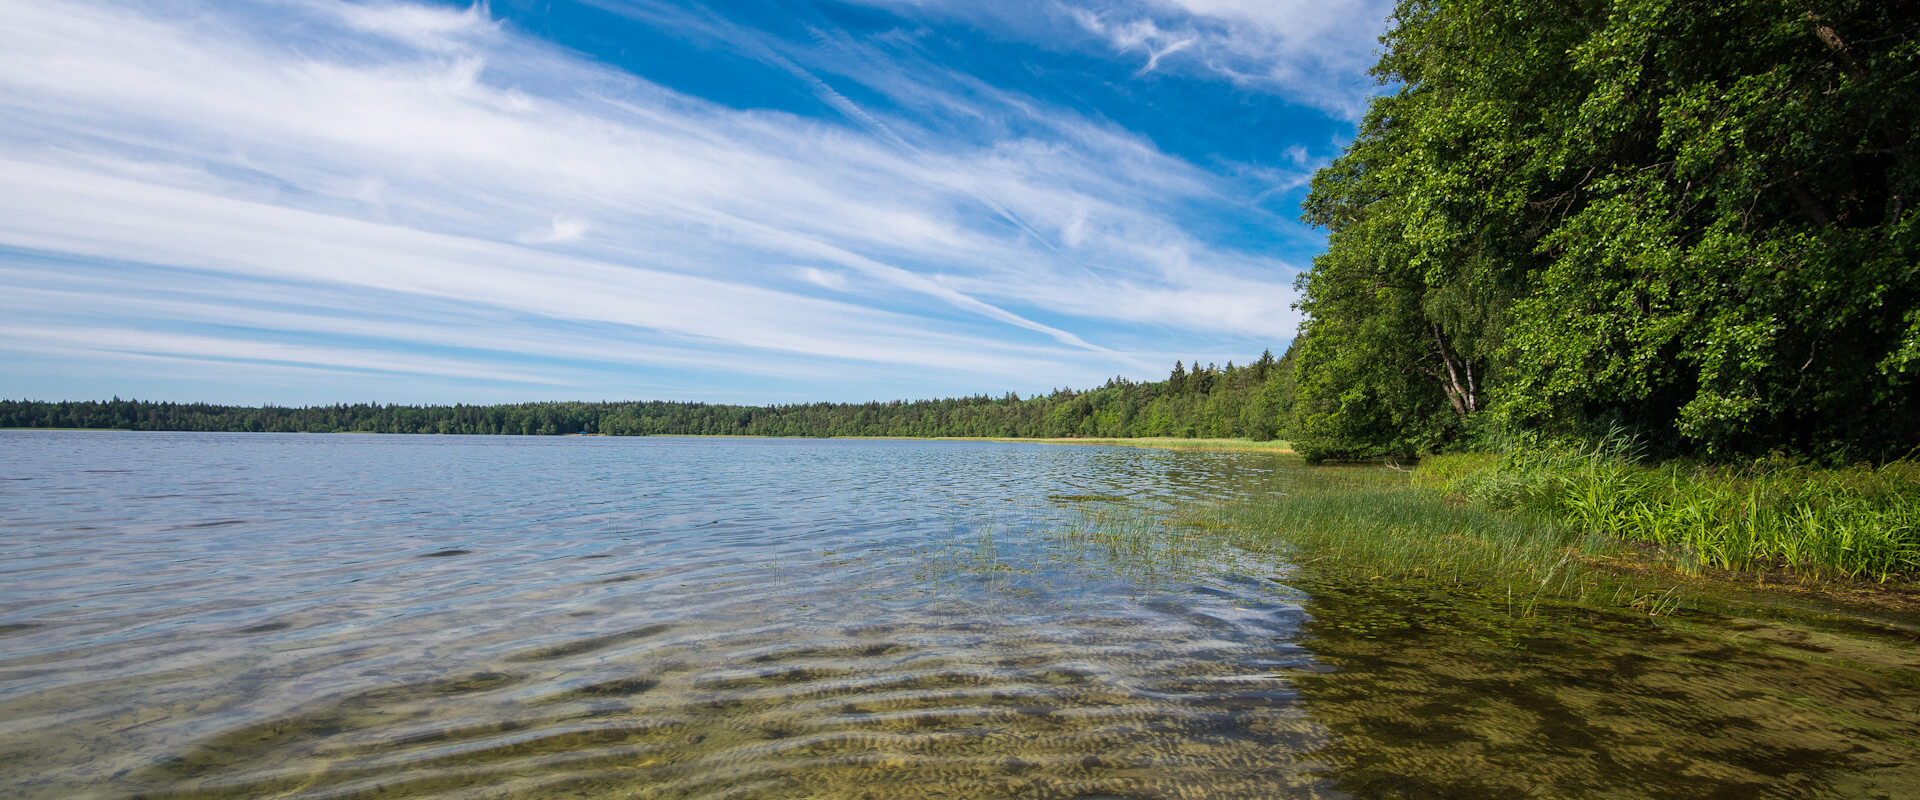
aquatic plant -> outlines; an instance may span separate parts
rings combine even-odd
[[[1414,477],[1416,484],[1473,500],[1489,508],[1525,511],[1550,518],[1581,532],[1658,545],[1663,558],[1680,569],[1779,570],[1814,577],[1839,577],[1884,583],[1920,575],[1920,465],[1908,459],[1884,465],[1824,468],[1777,456],[1737,465],[1711,465],[1682,461],[1642,464],[1632,443],[1614,435],[1580,449],[1545,445],[1516,447],[1499,456],[1472,454],[1434,456],[1422,462]]]
[[[1133,564],[1136,571],[1183,570],[1188,561],[1221,559],[1221,546],[1275,556],[1292,571],[1286,580],[1297,585],[1392,585],[1443,589],[1450,594],[1480,596],[1490,609],[1518,616],[1534,615],[1548,601],[1628,607],[1655,614],[1672,611],[1683,600],[1668,586],[1592,568],[1618,547],[1612,540],[1543,517],[1471,503],[1447,502],[1413,484],[1405,471],[1379,466],[1302,466],[1276,472],[1273,485],[1245,499],[1225,502],[1197,502],[1166,508],[1120,505],[1086,509],[1062,528],[1070,539],[1100,548],[1110,563]]]
[[[1284,550],[1289,561],[1306,571],[1310,580],[1433,584],[1481,594],[1519,614],[1531,614],[1545,599],[1580,600],[1612,590],[1609,601],[1617,600],[1620,589],[1587,568],[1591,558],[1609,547],[1606,541],[1540,520],[1469,505],[1435,502],[1430,495],[1412,489],[1404,476],[1381,470],[1349,471],[1347,479],[1296,487],[1283,496],[1217,507],[1222,524],[1244,546]]]

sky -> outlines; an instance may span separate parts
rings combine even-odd
[[[496,0],[485,4],[322,0],[0,0],[7,45],[0,48],[0,397],[55,400],[120,398],[278,405],[659,399],[751,404],[1000,395],[1163,378],[1175,361],[1239,363],[1286,348],[1299,324],[1293,282],[1325,242],[1297,217],[1312,173],[1350,140],[1376,82],[1368,75],[1390,5],[1382,0],[778,0],[703,3],[644,0]]]

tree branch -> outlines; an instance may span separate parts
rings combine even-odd
[[[1808,9],[1805,17],[1813,24],[1815,35],[1834,53],[1842,69],[1849,75],[1857,79],[1865,79],[1866,73],[1855,58],[1850,48],[1833,27],[1827,23],[1815,11]]]

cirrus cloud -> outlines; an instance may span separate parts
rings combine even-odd
[[[40,300],[15,308],[0,349],[51,366],[8,378],[15,394],[94,384],[137,357],[246,362],[354,373],[353,391],[408,395],[405,375],[470,379],[479,395],[643,391],[684,396],[857,399],[850,391],[918,395],[1094,382],[1114,373],[1154,374],[1177,352],[1225,352],[1292,335],[1291,263],[1252,247],[1222,246],[1192,228],[1196,215],[1238,207],[1249,194],[1230,176],[1170,155],[1127,129],[957,72],[856,70],[858,62],[901,57],[831,30],[803,42],[658,4],[622,4],[622,13],[676,19],[687,37],[709,36],[771,65],[832,109],[826,116],[733,105],[671,88],[535,36],[479,5],[307,2],[267,5],[184,2],[161,9],[110,0],[0,1],[11,28],[0,76],[0,286]],[[291,384],[239,400],[334,401]],[[914,116],[934,106],[979,124],[966,130]],[[1212,45],[1159,46],[1157,61]],[[245,388],[223,370],[219,392]],[[232,295],[238,285],[269,303]]]

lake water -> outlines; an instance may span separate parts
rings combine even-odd
[[[1380,587],[1317,588],[1275,555],[1188,544],[1177,530],[1127,526],[1178,504],[1278,494],[1300,463],[1280,455],[956,442],[172,434],[0,431],[0,797],[1266,798],[1271,797],[1920,797],[1920,647],[1901,625],[1711,619],[1661,621],[1572,609],[1505,623],[1464,615],[1444,600]]]

